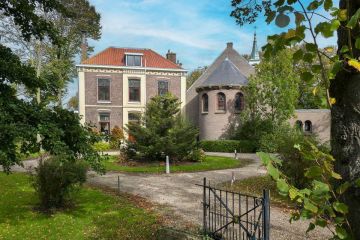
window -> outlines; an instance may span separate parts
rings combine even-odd
[[[303,131],[303,122],[299,120],[297,120],[295,124],[296,127],[301,131]]]
[[[203,94],[202,99],[202,112],[208,112],[208,105],[209,107],[208,102],[208,96],[205,92],[205,94]]]
[[[235,100],[234,105],[235,111],[237,111],[238,112],[243,110],[244,108],[244,97],[242,93],[237,93],[235,96]]]
[[[158,82],[158,95],[164,95],[164,94],[168,93],[168,81],[161,80],[159,81]]]
[[[110,79],[98,79],[98,101],[110,101]]]
[[[311,133],[312,131],[312,122],[308,120],[306,121],[305,122],[305,132]]]
[[[128,113],[128,123],[132,123],[139,124],[140,122],[141,114],[138,112],[132,112]]]
[[[126,66],[142,66],[142,56],[140,55],[126,55]]]
[[[221,92],[217,94],[217,107],[218,107],[217,109],[221,111],[226,111],[226,98],[224,93]]]
[[[100,128],[100,132],[104,134],[110,134],[110,113],[100,113],[99,116],[99,122]]]
[[[140,80],[138,79],[129,79],[129,101],[134,102],[140,102]]]

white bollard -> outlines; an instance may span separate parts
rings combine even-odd
[[[170,174],[170,169],[169,156],[166,156],[166,174]]]
[[[235,148],[234,154],[234,158],[237,159],[237,150]]]

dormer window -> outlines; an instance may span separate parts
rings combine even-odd
[[[142,65],[142,58],[143,54],[139,53],[125,53],[126,66],[134,66],[141,67]]]

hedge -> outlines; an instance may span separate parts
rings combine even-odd
[[[256,144],[250,141],[246,140],[202,140],[204,141],[200,141],[200,148],[207,152],[233,152],[236,150],[240,153],[251,153],[255,152],[256,148]]]

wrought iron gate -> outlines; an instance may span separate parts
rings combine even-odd
[[[270,205],[269,190],[263,190],[263,197],[258,197],[215,188],[207,184],[206,178],[204,178],[203,189],[203,230],[206,235],[217,240],[269,240],[270,214]]]

